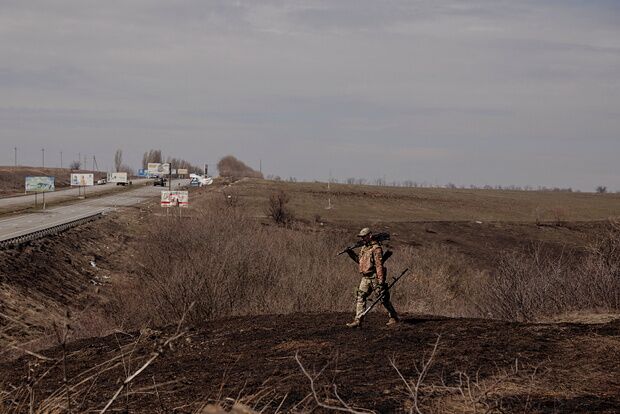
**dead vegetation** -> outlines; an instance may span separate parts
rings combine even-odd
[[[311,314],[258,316],[251,318],[231,318],[190,328],[180,323],[167,328],[130,333],[120,332],[107,337],[71,343],[0,366],[0,405],[2,413],[131,412],[205,414],[272,412],[427,413],[462,412],[466,413],[487,412],[491,413],[614,412],[620,402],[615,392],[620,364],[608,357],[620,351],[618,320],[585,328],[577,324],[549,325],[507,324],[499,321],[407,318],[398,329],[384,329],[374,314],[366,331],[351,331],[342,325],[348,314],[323,313],[319,318]]]
[[[479,304],[482,315],[505,320],[528,321],[579,311],[598,310],[620,312],[620,228],[612,221],[606,232],[589,246],[586,253],[578,256],[565,251],[555,255],[547,252],[539,245],[526,252],[515,251],[507,252],[500,258],[495,272],[488,275]]]
[[[263,178],[262,173],[251,168],[244,163],[233,156],[229,155],[224,157],[218,162],[217,166],[219,173],[221,177],[226,177],[236,179],[247,177],[252,178]]]
[[[287,226],[266,225],[249,216],[244,205],[220,199],[205,199],[191,218],[180,219],[151,217],[143,249],[138,252],[139,274],[131,286],[118,290],[114,314],[122,315],[120,326],[134,329],[145,325],[158,326],[177,320],[190,303],[197,303],[189,319],[196,322],[230,316],[302,312],[348,311],[353,307],[353,292],[357,282],[354,264],[342,256],[336,258],[335,253],[348,243],[350,236],[337,231],[326,231],[315,223],[307,224],[290,221],[291,213],[278,211],[286,206],[286,194],[276,194],[268,207],[278,210],[276,217],[287,216]],[[494,269],[482,269],[471,259],[448,245],[430,245],[416,248],[400,244],[386,266],[394,275],[408,266],[413,274],[404,278],[394,291],[393,299],[398,311],[458,317],[478,317],[517,321],[530,321],[578,311],[616,312],[620,310],[619,235],[618,229],[610,225],[608,232],[586,250],[558,252],[548,251],[541,245],[525,250],[518,249],[507,251],[497,260]]]

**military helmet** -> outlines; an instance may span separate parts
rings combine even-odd
[[[364,237],[370,234],[371,234],[371,232],[370,228],[366,228],[368,227],[361,229],[357,236],[360,237]]]

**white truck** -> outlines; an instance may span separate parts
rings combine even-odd
[[[108,173],[108,175],[107,182],[112,183],[116,183],[116,185],[120,185],[124,186],[128,185],[132,185],[132,183],[128,178],[128,174],[125,172],[115,172],[113,173]]]
[[[200,187],[210,185],[213,183],[213,178],[208,176],[206,177],[192,173],[192,174],[188,175],[190,176],[190,187]]]

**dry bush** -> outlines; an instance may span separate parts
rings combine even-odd
[[[129,327],[165,324],[177,319],[190,302],[197,302],[189,318],[195,322],[235,315],[304,312],[354,311],[355,292],[359,282],[356,265],[345,256],[334,256],[351,240],[340,233],[321,231],[309,227],[299,228],[263,225],[247,214],[243,207],[229,207],[223,200],[211,200],[201,207],[202,214],[181,220],[154,216],[146,242],[137,259],[143,269],[132,288],[119,290],[114,315],[121,315],[120,324]],[[468,288],[465,259],[448,250],[432,249],[417,251],[399,248],[386,264],[391,277],[406,267],[412,268],[414,276],[407,276],[394,288],[393,301],[399,312],[423,311],[443,315],[470,315],[474,308],[464,311]]]
[[[353,311],[355,290],[359,282],[355,264],[343,256],[334,256],[351,238],[335,232],[317,231],[316,227],[262,225],[241,206],[220,199],[207,201],[196,209],[192,218],[153,217],[144,247],[137,257],[142,269],[133,286],[119,291],[113,315],[121,315],[117,323],[127,327],[166,324],[178,319],[185,308],[194,301],[196,305],[189,319],[194,322],[236,315],[250,315],[275,313]],[[413,271],[393,289],[392,298],[398,311],[458,317],[488,317],[508,320],[527,321],[571,311],[597,308],[619,310],[618,231],[611,232],[579,260],[569,254],[560,255],[544,254],[542,249],[525,252],[508,252],[501,257],[494,272],[480,271],[472,260],[448,247],[398,248],[387,264],[391,277],[407,267]]]
[[[269,199],[266,213],[268,217],[272,218],[275,223],[282,225],[289,225],[294,218],[294,214],[287,204],[290,202],[290,198],[287,193],[283,191],[279,191],[270,195]]]
[[[357,282],[354,268],[341,257],[336,258],[334,252],[345,243],[338,237],[326,232],[302,232],[288,228],[264,226],[251,217],[245,217],[243,208],[228,208],[210,201],[199,216],[182,220],[168,220],[156,217],[139,258],[143,271],[133,291],[125,289],[119,293],[119,305],[129,322],[141,324],[145,323],[164,324],[176,319],[188,304],[195,301],[196,305],[190,319],[203,320],[232,315],[249,315],[271,313],[312,312],[352,309],[353,298],[345,293]]]
[[[470,259],[447,246],[431,245],[417,249],[407,248],[399,253],[400,261],[412,270],[412,275],[405,278],[395,290],[394,295],[395,302],[401,304],[401,308],[407,311],[437,315],[462,317],[469,316],[478,316],[476,307],[472,301],[473,291],[478,289],[481,276]]]
[[[535,319],[574,311],[595,310],[616,311],[620,310],[620,230],[611,226],[607,233],[591,245],[584,257],[577,258],[572,255],[564,253],[557,255],[547,253],[539,246],[528,252],[508,252],[500,258],[496,271],[488,279],[481,291],[482,295],[478,304],[483,315],[500,319],[519,321],[530,321]]]
[[[263,173],[256,171],[244,163],[233,156],[229,155],[224,157],[218,162],[217,166],[219,173],[221,177],[230,177],[236,179],[245,177],[256,178],[263,178]]]

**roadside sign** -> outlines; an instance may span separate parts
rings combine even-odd
[[[147,167],[147,171],[149,176],[157,176],[166,175],[170,174],[170,164],[168,163],[148,163]]]
[[[139,169],[138,172],[138,177],[147,177],[147,170],[145,169]]]
[[[90,173],[91,174],[79,173],[72,173],[71,176],[71,186],[93,186],[94,184],[94,174]]]
[[[188,173],[188,169],[178,169],[177,171],[179,175],[187,175]]]
[[[55,191],[55,177],[41,176],[26,176],[25,179],[25,192],[50,192]]]
[[[189,196],[188,191],[175,191],[161,190],[161,200],[160,205],[165,208],[172,207],[189,207]]]

